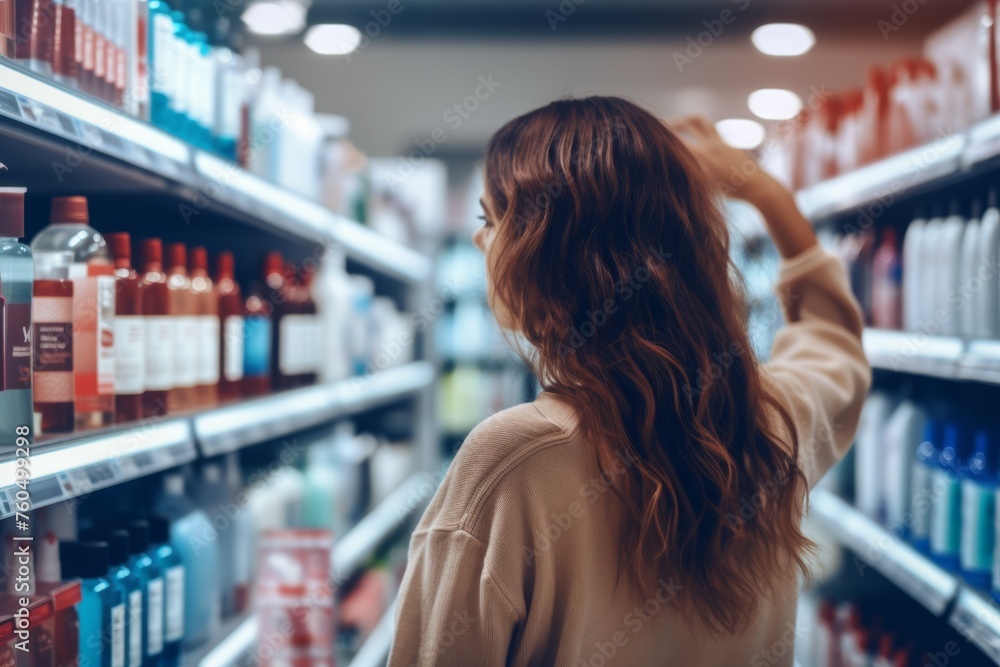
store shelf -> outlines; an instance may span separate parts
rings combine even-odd
[[[332,242],[341,244],[351,258],[381,273],[404,280],[418,282],[430,278],[432,266],[426,257],[394,242],[355,222],[335,214],[309,199],[275,185],[231,163],[199,150],[169,133],[38,76],[8,61],[0,63],[0,116],[31,127],[47,141],[64,148],[78,160],[94,152],[123,163],[133,172],[149,177],[149,187],[183,186],[198,210],[211,202],[228,208],[282,234],[289,234],[321,245]]]
[[[352,378],[328,385],[318,385],[242,402],[197,415],[193,419],[195,432],[200,449],[205,456],[213,456],[237,450],[243,447],[288,435],[339,417],[360,412],[397,399],[429,386],[434,381],[434,368],[429,362],[415,362],[368,376]]]
[[[830,179],[814,186],[798,191],[797,198],[799,205],[808,218],[817,219],[849,212],[869,204],[873,207],[873,214],[880,214],[884,207],[891,206],[899,195],[906,191],[958,175],[1000,155],[1000,116],[994,116],[983,120],[960,132],[941,136],[930,142]]]
[[[353,660],[349,663],[349,667],[384,667],[387,661],[391,647],[394,631],[395,609],[395,600],[388,608],[383,616],[356,654]]]
[[[408,478],[404,483],[365,516],[358,524],[336,543],[333,558],[333,573],[335,581],[339,583],[344,582],[365,565],[385,540],[390,535],[412,516],[422,511],[429,502],[435,491],[440,480],[439,476],[432,473],[417,473]]]
[[[978,593],[964,588],[959,595],[949,619],[949,623],[972,642],[987,656],[996,664],[1000,664],[1000,611]]]
[[[170,419],[165,421],[145,421],[115,430],[57,439],[43,439],[32,447],[29,466],[31,474],[29,490],[32,510],[67,499],[84,496],[101,489],[191,462],[197,457],[190,421],[186,419]],[[0,519],[14,514],[13,501],[18,488],[14,483],[16,465],[13,459],[0,463]]]
[[[959,581],[875,523],[871,519],[825,489],[815,489],[810,498],[810,516],[839,542],[852,551],[863,563],[877,571],[934,614],[943,615],[959,590]]]
[[[181,667],[228,667],[237,663],[253,645],[256,639],[258,622],[256,614],[248,613],[224,621],[216,639],[207,641],[205,645],[196,650],[187,650],[182,654]]]
[[[1000,384],[1000,341],[986,340],[976,340],[966,341],[956,337],[929,336],[920,332],[908,332],[871,329],[866,329],[863,334],[863,344],[866,356],[873,368],[884,370],[958,380],[968,380],[990,384]]]

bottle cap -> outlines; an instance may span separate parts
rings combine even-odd
[[[163,544],[170,541],[170,519],[162,515],[153,515],[146,518],[149,529],[149,536],[151,544]]]
[[[170,268],[183,267],[186,271],[187,263],[187,251],[186,246],[182,243],[171,243],[168,247],[168,254],[170,261]]]
[[[190,255],[190,268],[192,271],[199,270],[207,271],[208,267],[207,249],[203,246],[199,246],[192,248]]]
[[[163,255],[162,246],[162,241],[157,238],[142,239],[141,246],[141,257],[144,264],[162,264]]]
[[[138,555],[146,552],[149,548],[150,543],[149,524],[147,519],[129,519],[123,524],[128,536],[128,549],[130,554],[134,555]]]
[[[89,221],[88,206],[87,198],[83,196],[69,196],[67,197],[56,197],[52,199],[50,221],[56,223],[68,223],[87,224]]]
[[[114,259],[118,260],[131,261],[131,243],[130,234],[125,232],[107,234],[105,237],[110,246]]]
[[[266,255],[264,266],[264,273],[266,277],[274,274],[284,275],[285,265],[283,255],[278,251],[271,251]]]
[[[0,187],[0,236],[19,238],[24,237],[24,197],[27,189],[23,187]]]
[[[219,278],[224,277],[231,278],[234,273],[234,256],[232,252],[225,251],[216,256],[216,273]]]
[[[105,576],[110,567],[108,551],[108,544],[104,542],[88,542],[70,541],[60,543],[60,559],[63,578],[69,579],[78,578],[87,579]]]

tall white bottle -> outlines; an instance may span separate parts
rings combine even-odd
[[[903,245],[903,325],[905,331],[915,331],[919,328],[921,309],[921,269],[920,256],[924,231],[926,224],[924,220],[917,218],[910,223],[905,233]]]
[[[959,335],[966,338],[973,338],[975,334],[976,293],[974,289],[981,232],[981,226],[978,217],[978,203],[973,218],[969,220],[965,227],[959,263],[959,283],[955,306],[958,310],[957,319],[959,326]]]
[[[1000,209],[996,207],[995,192],[990,193],[990,204],[982,216],[978,248],[979,252],[976,263],[977,270],[981,270],[983,275],[988,277],[982,284],[980,291],[974,296],[975,312],[975,337],[982,339],[1000,339],[1000,271],[998,267],[1000,263]]]
[[[944,220],[937,246],[938,250],[936,264],[940,279],[936,284],[936,300],[938,309],[944,309],[947,315],[940,334],[952,336],[960,335],[961,298],[960,294],[961,270],[960,266],[966,222],[960,214],[953,213]]]
[[[332,246],[327,251],[321,261],[319,271],[312,284],[312,297],[315,302],[323,333],[322,342],[323,346],[319,377],[322,382],[332,382],[349,377],[352,373],[350,327],[353,311],[352,306],[353,294],[349,277],[345,267],[345,254],[342,247]]]
[[[939,271],[938,262],[938,249],[943,223],[943,219],[936,217],[928,221],[923,230],[920,240],[917,268],[919,298],[917,313],[917,330],[928,329],[928,333],[934,332],[935,323],[934,314],[938,309],[936,284],[944,279],[943,271]]]

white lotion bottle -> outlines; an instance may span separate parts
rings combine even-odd
[[[938,242],[937,270],[940,278],[936,284],[936,301],[938,309],[944,309],[947,315],[939,333],[943,335],[956,336],[960,335],[961,298],[960,293],[961,270],[960,263],[962,255],[963,241],[966,225],[966,219],[954,212],[944,220]]]
[[[979,291],[973,298],[975,309],[975,337],[981,339],[1000,339],[1000,273],[997,269],[1000,258],[1000,209],[996,207],[995,192],[990,192],[990,204],[981,219],[976,272],[982,271],[981,276],[985,276]]]
[[[921,309],[921,274],[923,273],[920,254],[926,222],[920,218],[916,218],[910,223],[904,235],[903,250],[903,328],[907,331],[915,331],[919,328]]]
[[[973,218],[969,220],[965,227],[961,250],[959,266],[959,279],[957,299],[955,306],[959,309],[957,320],[959,327],[958,334],[965,338],[975,338],[975,306],[976,292],[973,288],[977,269],[977,258],[981,233],[981,227],[979,219],[979,205],[975,204]]]
[[[930,334],[938,334],[937,326],[934,322],[935,312],[939,307],[936,301],[936,286],[944,277],[943,272],[938,270],[938,247],[944,221],[939,217],[934,217],[925,226],[920,241],[917,267],[918,283],[918,317],[916,330],[926,330]]]

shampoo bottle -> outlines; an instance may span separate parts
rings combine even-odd
[[[973,338],[976,333],[976,294],[973,288],[978,281],[977,274],[978,270],[977,259],[979,248],[983,240],[981,236],[981,225],[979,219],[979,204],[974,204],[973,218],[969,220],[965,227],[959,263],[959,277],[958,292],[951,298],[957,302],[955,307],[958,308],[958,334],[965,338]]]
[[[129,566],[141,579],[143,594],[143,619],[141,649],[144,664],[155,662],[157,655],[162,652],[164,619],[160,611],[163,607],[164,579],[158,564],[151,555],[149,532],[149,523],[144,519],[130,519],[123,524],[127,532],[128,538]]]
[[[922,241],[925,223],[922,219],[915,219],[908,226],[904,237],[902,266],[903,298],[903,309],[904,329],[908,331],[916,331],[920,324],[922,294],[921,293],[921,280],[920,276]]]
[[[993,446],[989,432],[985,430],[978,430],[974,439],[974,451],[963,467],[961,483],[962,488],[961,509],[962,514],[960,554],[962,575],[971,586],[984,591],[991,587],[995,538],[996,471]]]
[[[941,567],[952,572],[958,572],[960,563],[960,543],[962,518],[961,505],[962,497],[960,475],[961,462],[966,444],[964,434],[956,421],[950,421],[944,426],[942,446],[936,466],[932,471],[932,505],[930,527],[930,551],[932,559]]]
[[[982,339],[1000,339],[1000,271],[997,266],[1000,262],[1000,209],[997,208],[995,191],[991,191],[988,207],[981,219],[977,261],[976,262],[977,270],[982,270],[987,279],[983,280],[981,290],[973,296],[975,307],[975,337]]]
[[[124,633],[126,613],[123,589],[107,578],[110,565],[107,542],[63,542],[60,546],[60,557],[62,573],[66,579],[81,578],[82,599],[78,606],[79,628],[80,664],[96,667],[120,667],[125,664],[125,652]]]
[[[957,297],[960,293],[961,269],[960,265],[966,225],[964,218],[953,212],[942,224],[937,246],[936,263],[940,279],[935,285],[935,301],[938,309],[944,309],[948,316],[940,333],[958,337],[961,333],[961,314],[960,301]]]
[[[910,504],[912,519],[910,531],[910,540],[915,549],[926,554],[930,554],[930,541],[931,509],[936,497],[944,493],[944,488],[939,489],[936,495],[933,474],[940,451],[938,447],[941,437],[941,428],[936,419],[928,419],[925,425],[923,440],[917,447],[911,470],[911,493]]]
[[[902,401],[890,416],[883,431],[884,465],[885,483],[883,488],[886,526],[891,530],[901,532],[905,540],[912,527],[911,521],[908,517],[912,495],[911,482],[911,467],[916,455],[916,451],[922,440],[926,424],[926,415],[924,410],[911,400],[907,399]]]
[[[163,579],[160,609],[158,613],[155,609],[155,600],[151,592],[150,597],[150,614],[160,613],[160,635],[155,635],[151,629],[148,653],[150,664],[146,666],[177,667],[180,663],[184,625],[185,568],[179,554],[170,541],[170,519],[163,515],[154,515],[147,518],[154,559]]]

